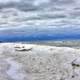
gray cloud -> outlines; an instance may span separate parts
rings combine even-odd
[[[52,6],[53,8],[56,4],[56,6],[62,5],[66,6],[65,5],[73,4],[76,2],[73,0],[41,0],[43,1],[39,0],[24,0],[12,1],[8,0],[7,2],[3,3],[2,4],[1,0],[0,1],[0,9],[7,8],[16,8],[23,11],[27,11],[40,10],[41,8],[41,10],[45,8],[48,8]]]
[[[14,1],[10,0],[6,0],[6,2],[4,2],[0,0],[0,26],[3,25],[9,26],[10,24],[10,26],[15,25],[29,25],[27,24],[32,25],[55,25],[70,24],[80,24],[80,0],[75,1],[77,0],[16,0],[18,1],[12,0]]]

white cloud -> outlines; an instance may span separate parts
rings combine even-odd
[[[41,4],[45,4],[50,2],[50,0],[41,0],[43,1],[39,0],[34,0],[33,4],[36,6],[40,5]]]

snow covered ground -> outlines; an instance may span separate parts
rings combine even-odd
[[[77,49],[68,47],[61,47],[49,46],[45,46],[30,44],[14,43],[1,43],[0,46],[0,80],[37,80],[35,79],[40,80],[80,80],[80,48]]]

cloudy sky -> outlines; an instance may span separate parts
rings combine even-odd
[[[41,25],[39,26],[44,25],[80,25],[80,0],[7,0],[3,1],[5,0],[0,0],[0,25],[1,27],[6,26],[17,26],[21,25],[19,26],[24,25]]]

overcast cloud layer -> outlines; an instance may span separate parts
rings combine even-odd
[[[10,26],[11,27],[19,26],[36,25],[34,26],[38,25],[39,26],[44,25],[48,26],[49,25],[53,25],[51,26],[56,25],[80,25],[80,0],[0,0],[0,27],[4,27],[2,26],[7,27],[8,25],[8,27]]]

